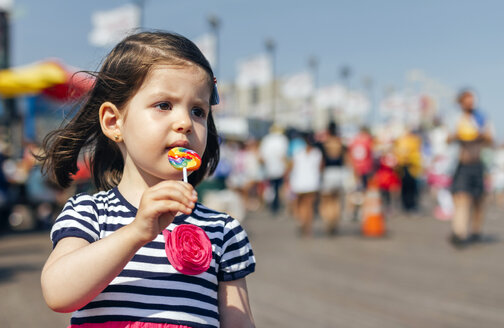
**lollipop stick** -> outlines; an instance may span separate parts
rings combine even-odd
[[[185,167],[183,167],[183,181],[187,183],[188,181],[187,168]]]

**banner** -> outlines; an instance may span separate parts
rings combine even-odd
[[[134,29],[139,27],[140,21],[140,9],[136,6],[132,4],[127,4],[123,6],[115,9],[104,11],[98,11],[92,14],[92,23],[93,29],[89,35],[89,41],[92,45],[102,47],[114,45],[124,38],[127,34],[132,32]]]
[[[282,94],[285,98],[292,99],[303,99],[307,98],[313,94],[314,90],[314,80],[312,74],[308,72],[302,72],[288,77],[283,81],[281,90]]]
[[[421,98],[419,95],[398,93],[394,93],[381,100],[379,106],[380,114],[385,117],[391,119],[408,124],[410,126],[417,126],[421,120]]]
[[[11,11],[13,7],[13,4],[14,0],[0,0],[0,10],[5,11]]]
[[[346,88],[337,84],[326,86],[318,89],[315,97],[315,102],[318,107],[327,108],[337,107],[341,107],[346,104],[346,100],[347,92]]]
[[[217,41],[215,35],[210,33],[207,33],[195,39],[194,42],[201,51],[205,57],[209,62],[212,68],[215,72],[215,66],[217,63]]]
[[[367,96],[360,92],[356,91],[347,92],[347,96],[345,109],[345,113],[347,117],[360,120],[365,120],[368,113],[369,113],[371,108],[371,104]]]
[[[249,59],[239,62],[237,66],[238,73],[236,82],[237,86],[243,88],[248,88],[263,85],[271,82],[273,78],[272,63],[270,57],[266,54],[260,54]]]

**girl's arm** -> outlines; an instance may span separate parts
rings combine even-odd
[[[42,271],[41,281],[43,294],[47,304],[53,310],[59,312],[72,312],[84,306],[97,296],[120,272],[141,246],[129,225],[107,237],[91,244],[84,239],[73,237],[64,238],[58,243],[49,257]]]
[[[219,301],[220,322],[221,328],[254,328],[255,326],[250,307],[246,282],[245,277],[237,280],[220,282],[219,285],[218,297]]]
[[[50,308],[58,312],[72,312],[84,306],[97,296],[123,269],[140,247],[153,240],[164,229],[171,223],[177,212],[190,214],[195,205],[197,197],[192,185],[178,181],[164,181],[146,190],[143,194],[135,220],[130,224],[121,228],[107,237],[90,244],[89,242],[81,238],[69,237],[60,240],[49,257],[43,269],[41,278],[42,290],[46,301]]]

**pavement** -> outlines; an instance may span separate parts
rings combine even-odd
[[[485,241],[463,250],[454,249],[447,241],[450,223],[434,219],[429,208],[411,216],[398,212],[387,218],[387,235],[383,238],[363,238],[359,232],[359,223],[348,220],[342,222],[340,233],[334,237],[324,236],[320,220],[316,220],[314,236],[307,238],[299,237],[295,220],[286,213],[273,216],[265,210],[250,213],[243,224],[249,235],[257,260],[257,270],[247,278],[250,300],[257,327],[356,327],[360,328],[429,327],[504,327],[504,289],[502,285],[504,266],[502,259],[504,248],[504,222],[500,216],[502,210],[492,205],[489,209],[485,226]],[[40,289],[40,271],[51,250],[48,231],[0,234],[0,328],[36,327],[41,328],[67,327],[70,315],[54,313],[45,306]]]

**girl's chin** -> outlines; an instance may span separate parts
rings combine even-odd
[[[160,182],[165,181],[182,181],[183,179],[183,173],[178,171],[173,172],[158,174],[151,175],[148,179],[148,184],[150,185],[154,185]]]
[[[167,177],[166,180],[183,180],[183,172],[178,170],[173,169],[166,177]],[[191,172],[187,172],[189,177],[191,174]]]
[[[178,180],[182,181],[183,179],[183,173],[177,171],[177,172],[166,175],[164,180],[173,180],[178,181]]]

